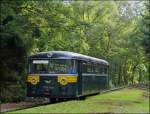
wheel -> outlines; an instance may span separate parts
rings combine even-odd
[[[58,101],[64,101],[66,99],[62,98],[58,98]]]
[[[81,96],[76,99],[78,100],[85,100],[87,98],[85,96]]]

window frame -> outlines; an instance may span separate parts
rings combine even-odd
[[[70,59],[58,58],[44,59],[46,58],[41,58],[39,59],[30,59],[28,65],[29,63],[28,68],[28,73],[33,74],[77,74],[78,72],[77,63],[76,59]],[[73,66],[75,69],[75,73],[68,73],[68,69],[66,73],[57,73],[59,72],[50,73],[50,66],[51,62],[50,61],[52,60],[66,60],[64,61],[70,60],[71,66]],[[46,73],[39,73],[41,72],[37,73],[35,72],[34,69],[33,60],[48,60],[49,61],[48,64],[48,69]],[[65,66],[68,68],[68,65]]]

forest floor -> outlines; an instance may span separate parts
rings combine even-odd
[[[25,113],[149,113],[149,92],[146,90],[144,90],[136,88],[126,88],[119,90],[111,92],[110,92],[88,97],[84,100],[73,100],[51,104],[46,105],[37,107],[20,110],[9,112],[7,113],[20,113],[18,114]]]

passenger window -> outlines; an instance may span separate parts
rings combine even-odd
[[[93,65],[93,73],[97,73],[98,71],[97,65],[98,66],[95,62]]]
[[[107,74],[107,68],[105,66],[104,70],[104,74]]]
[[[77,72],[76,67],[75,61],[73,60],[69,60],[57,59],[54,59],[50,60],[49,74],[50,73],[58,73],[62,74],[60,73],[67,74],[69,73],[70,74],[75,74]]]
[[[47,60],[33,60],[32,63],[32,65],[34,73],[48,73],[48,65],[49,61]]]
[[[103,74],[103,67],[101,65],[99,68],[99,73],[102,74]]]
[[[99,73],[99,68],[98,70],[99,64],[96,64],[95,67],[95,73]]]
[[[87,63],[87,73],[92,73],[92,67],[91,63]]]
[[[99,67],[100,65],[99,64],[87,62],[83,62],[82,67],[83,68],[82,72],[85,73],[93,73],[93,74],[101,72],[100,71]]]
[[[85,62],[83,62],[82,67],[83,71],[81,72],[86,73],[87,73],[87,63]]]
[[[82,69],[83,67],[83,71],[81,72],[86,73],[91,73],[92,72],[91,65],[91,64],[87,62],[83,62],[82,66],[83,65]]]

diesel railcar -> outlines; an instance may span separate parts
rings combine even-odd
[[[80,54],[71,52],[63,51],[51,51],[49,52],[41,52],[36,54],[29,57],[28,73],[27,80],[27,96],[30,97],[47,97],[54,100],[54,99],[65,98],[77,98],[96,93],[99,93],[100,91],[108,88],[109,77],[108,72],[109,63],[107,61],[100,59]]]

